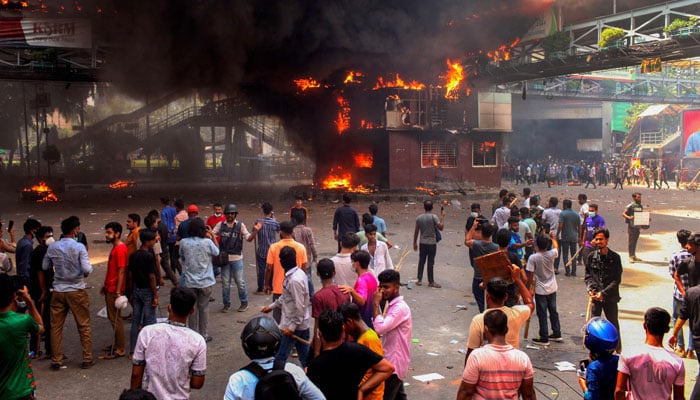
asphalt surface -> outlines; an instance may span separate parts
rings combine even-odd
[[[96,366],[88,370],[79,369],[81,357],[78,335],[73,320],[68,317],[64,331],[64,352],[69,358],[61,371],[50,371],[48,360],[37,359],[33,366],[37,382],[37,397],[43,399],[116,399],[122,390],[129,386],[131,365],[127,358],[108,360],[97,359],[101,348],[111,343],[112,330],[108,320],[95,316],[105,302],[99,291],[104,275],[109,247],[103,240],[103,225],[113,219],[124,224],[128,213],[135,212],[145,215],[151,208],[159,208],[159,195],[173,193],[184,194],[186,202],[199,203],[203,217],[211,214],[211,202],[237,202],[241,218],[249,227],[260,214],[259,204],[267,199],[275,205],[278,218],[284,218],[294,199],[280,197],[281,191],[265,188],[253,191],[231,190],[222,195],[212,187],[201,189],[173,187],[155,190],[138,187],[120,191],[98,190],[79,190],[65,193],[63,202],[56,204],[33,204],[21,202],[9,194],[4,203],[9,205],[2,215],[4,221],[14,218],[18,230],[25,217],[34,216],[57,229],[61,219],[73,214],[81,217],[83,230],[90,240],[89,252],[95,271],[88,279]],[[697,193],[675,189],[655,191],[642,187],[613,190],[612,186],[586,189],[581,187],[557,186],[548,189],[544,183],[532,184],[533,194],[539,194],[545,204],[550,195],[575,200],[578,193],[587,193],[591,203],[596,203],[611,232],[610,248],[621,254],[624,269],[619,307],[623,348],[644,342],[642,316],[649,306],[661,306],[671,311],[673,282],[668,274],[667,263],[672,252],[678,249],[674,233],[681,228],[699,231]],[[495,194],[474,192],[470,197],[458,194],[437,196],[433,200],[452,200],[446,208],[448,216],[436,260],[436,281],[442,284],[442,289],[414,286],[400,288],[413,313],[412,361],[406,384],[407,397],[414,399],[455,399],[462,372],[469,322],[478,311],[471,292],[472,273],[464,244],[464,226],[472,200],[480,202],[487,215]],[[558,305],[564,341],[539,349],[525,348],[529,341],[521,340],[521,348],[531,357],[535,370],[535,385],[539,399],[582,399],[574,371],[557,372],[555,362],[566,361],[576,364],[588,355],[582,346],[581,330],[587,305],[582,266],[577,278],[558,275]],[[270,296],[253,296],[255,277],[253,245],[246,243],[244,251],[250,306],[245,313],[234,312],[238,306],[234,287],[232,311],[225,314],[219,312],[222,306],[220,284],[214,290],[215,302],[210,304],[210,333],[214,339],[208,345],[208,366],[204,388],[192,392],[192,399],[222,399],[228,377],[248,362],[241,348],[239,336],[245,322],[271,301]],[[406,195],[379,203],[380,214],[387,222],[390,240],[398,247],[390,251],[395,264],[411,245],[415,216],[422,212],[422,195]],[[626,227],[620,215],[635,189],[643,193],[643,204],[652,211],[651,229],[642,232],[636,254],[645,261],[628,264]],[[306,201],[310,214],[309,226],[313,228],[320,258],[333,256],[336,248],[331,229],[332,214],[338,204],[329,199]],[[418,253],[410,251],[401,265],[402,282],[415,278]],[[691,392],[698,369],[697,360],[686,360],[686,394]],[[165,318],[170,284],[161,289],[159,314]],[[435,372],[445,378],[424,383],[412,377]],[[354,205],[360,213],[366,212],[370,200],[360,197]],[[538,324],[534,316],[530,328],[530,338],[537,334]],[[503,187],[522,190],[508,182]],[[126,322],[127,342],[130,325]]]

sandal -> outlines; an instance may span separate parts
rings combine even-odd
[[[112,360],[123,357],[127,354],[125,353],[121,353],[113,352],[115,353],[105,355],[101,357],[102,359],[107,360]]]
[[[416,285],[418,286],[422,286],[422,282],[420,281],[416,281]]]
[[[439,288],[443,287],[439,284],[435,282],[431,282],[430,284],[429,282],[429,286],[435,288]]]

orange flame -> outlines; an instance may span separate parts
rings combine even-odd
[[[484,142],[480,144],[479,152],[489,152],[493,150],[496,146],[496,142]]]
[[[349,71],[344,81],[344,84],[355,83],[362,83],[361,77],[362,78],[364,78],[364,74],[360,72],[353,71]]]
[[[351,110],[349,102],[345,98],[340,95],[338,95],[336,99],[340,107],[340,109],[334,122],[336,126],[338,133],[341,134],[345,131],[350,128],[350,110]]]
[[[503,61],[507,61],[511,59],[511,51],[514,47],[518,45],[520,41],[520,38],[516,38],[513,42],[509,44],[505,44],[501,46],[497,49],[493,51],[487,53],[487,55],[492,61],[496,62]]]
[[[376,189],[362,185],[352,186],[352,174],[344,170],[342,166],[338,166],[331,169],[329,173],[321,183],[321,187],[324,189],[342,189],[349,192],[360,193],[372,193],[376,191]]]
[[[459,97],[458,90],[460,85],[464,78],[463,66],[458,62],[453,62],[449,59],[447,59],[448,70],[445,77],[446,81],[445,86],[446,87],[445,98],[451,99],[455,99]]]
[[[373,166],[373,155],[369,153],[354,153],[353,156],[354,162],[356,167],[363,168],[372,168]]]
[[[305,91],[309,89],[315,88],[319,88],[320,87],[320,83],[313,78],[301,78],[303,79],[298,79],[294,80],[294,82],[301,91]]]
[[[58,197],[54,194],[52,189],[43,181],[41,181],[36,185],[35,185],[30,188],[24,188],[22,191],[29,194],[36,199],[37,202],[57,202],[59,201]]]
[[[402,79],[398,73],[393,81],[386,81],[381,77],[377,78],[377,82],[373,88],[373,90],[377,90],[383,88],[399,88],[416,90],[420,90],[425,89],[426,85],[415,80],[407,82]]]
[[[119,180],[111,184],[109,184],[109,188],[114,189],[119,189],[136,186],[135,182],[133,181],[129,181]]]
[[[362,121],[361,119],[360,127],[363,129],[369,129],[380,128],[383,126],[379,123],[376,123],[371,121],[367,121],[363,119]]]

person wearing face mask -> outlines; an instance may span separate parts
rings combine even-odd
[[[599,228],[594,232],[591,242],[593,249],[585,259],[585,281],[590,299],[590,317],[599,317],[605,311],[605,318],[613,324],[619,332],[618,311],[618,302],[620,301],[619,288],[623,271],[620,256],[615,252],[608,248],[609,232],[606,228]],[[617,352],[621,352],[621,337],[617,345]]]
[[[598,214],[598,204],[590,204],[584,220],[581,225],[581,229],[579,237],[579,245],[583,247],[582,251],[581,251],[584,262],[589,254],[594,250],[592,242],[596,230],[607,227],[606,226],[604,218]]]
[[[466,222],[465,231],[465,232],[469,232],[469,231],[474,224],[474,222],[478,219],[486,221],[486,218],[482,215],[479,203],[472,203],[470,208],[471,212]]]
[[[213,209],[213,213],[206,221],[206,225],[212,228],[218,224],[226,219],[223,213],[223,207],[221,203],[214,203],[212,207]]]

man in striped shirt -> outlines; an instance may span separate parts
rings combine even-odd
[[[479,399],[508,399],[517,400],[519,391],[524,400],[535,399],[533,380],[533,368],[530,360],[526,354],[506,343],[505,336],[508,330],[506,314],[502,310],[494,309],[487,311],[484,315],[484,331],[488,344],[473,351],[468,360],[463,375],[463,380],[458,391],[457,400]]]
[[[686,248],[688,240],[692,234],[688,229],[680,229],[677,233],[677,239],[682,248],[678,251],[674,252],[669,262],[669,273],[674,280],[672,319],[672,325],[675,326],[686,291],[691,287],[689,283],[689,278],[687,273],[680,274],[676,272],[682,264],[694,263],[694,257]],[[676,351],[682,358],[693,355],[692,336],[690,341],[689,339],[687,350],[682,329],[678,333],[677,339],[678,347]]]
[[[267,256],[270,246],[277,241],[277,235],[280,230],[280,226],[277,220],[274,218],[273,207],[269,202],[262,203],[263,218],[256,220],[254,227],[247,241],[250,242],[257,238],[256,247],[257,286],[256,295],[264,295],[265,272],[267,265]]]

